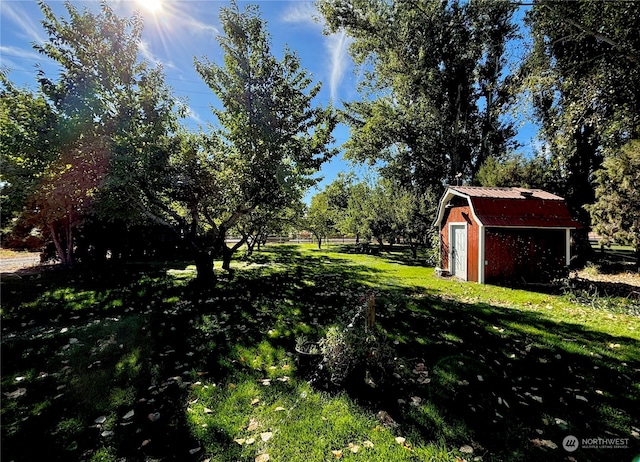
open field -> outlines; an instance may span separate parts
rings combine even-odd
[[[414,264],[403,252],[386,252],[380,257],[348,253],[349,246],[336,245],[320,252],[309,245],[268,246],[245,262],[234,262],[235,276],[221,275],[216,287],[204,293],[193,290],[193,268],[183,264],[130,265],[105,271],[47,271],[2,281],[2,459],[9,461],[58,460],[311,461],[480,460],[529,461],[534,460],[629,461],[640,451],[640,307],[623,283],[608,297],[579,286],[543,292],[473,284],[435,277],[433,269]],[[333,327],[364,322],[357,315],[371,294],[375,295],[376,327],[381,351],[390,352],[374,384],[364,375],[339,384],[326,380],[326,374],[297,364],[294,348],[298,336],[319,340]],[[561,444],[568,434],[582,438],[618,438],[619,448],[582,448],[570,453]]]

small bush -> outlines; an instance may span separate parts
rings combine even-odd
[[[593,277],[594,276],[598,276],[600,273],[600,267],[592,262],[588,262],[584,269],[585,274],[586,274]]]
[[[382,332],[375,328],[368,331],[360,327],[347,327],[331,326],[325,336],[319,342],[325,366],[330,374],[330,381],[338,386],[348,379],[365,379],[370,385],[374,386],[383,382],[393,366],[393,351],[386,341],[386,335]]]

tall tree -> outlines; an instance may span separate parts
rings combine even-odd
[[[557,184],[551,162],[548,158],[540,154],[535,155],[532,157],[527,157],[521,154],[510,153],[503,156],[488,158],[480,168],[474,181],[481,186],[494,187],[513,187],[534,188],[546,190],[557,188]]]
[[[322,241],[331,233],[335,230],[335,215],[329,204],[329,199],[325,190],[312,197],[310,205],[304,220],[304,225],[316,238],[318,245],[318,249],[322,249]]]
[[[332,109],[315,106],[313,101],[320,90],[320,84],[314,85],[306,70],[302,69],[297,55],[286,49],[280,61],[272,54],[265,21],[261,18],[257,6],[249,5],[242,13],[234,1],[229,8],[221,8],[220,17],[225,35],[218,38],[224,54],[224,65],[219,65],[205,58],[195,60],[195,68],[221,102],[223,109],[212,109],[218,121],[218,128],[209,136],[218,151],[209,151],[211,156],[221,156],[229,161],[224,166],[235,181],[223,183],[230,187],[225,193],[226,201],[216,203],[214,207],[223,207],[223,211],[214,213],[212,201],[202,200],[192,210],[192,217],[199,213],[206,223],[209,238],[199,254],[198,274],[208,278],[212,276],[213,256],[221,254],[229,259],[229,250],[224,243],[225,235],[244,216],[262,205],[274,210],[302,197],[305,190],[317,181],[311,177],[335,151],[327,147],[336,122]]]
[[[370,231],[367,219],[367,209],[371,194],[371,187],[364,181],[350,185],[347,207],[341,221],[338,226],[341,233],[355,236],[356,243],[360,243],[360,238],[370,239]]]
[[[156,137],[145,139],[142,127],[166,130],[168,126],[156,123],[162,118],[166,122],[175,121],[173,98],[160,101],[166,94],[159,69],[151,69],[137,58],[141,38],[142,20],[138,14],[129,19],[119,18],[106,3],[102,3],[98,14],[85,9],[80,11],[69,2],[65,3],[67,15],[58,17],[46,3],[39,1],[44,16],[43,25],[49,37],[45,43],[33,45],[40,52],[59,64],[61,71],[56,79],[40,70],[38,76],[41,91],[55,119],[52,130],[56,135],[46,150],[53,156],[44,172],[25,213],[43,229],[48,229],[64,264],[73,264],[74,235],[86,214],[94,211],[99,198],[108,197],[103,189],[114,170],[130,171],[135,162],[118,167],[122,159],[117,153],[130,148],[131,144],[154,144]],[[132,208],[121,201],[112,199],[112,208],[118,207],[121,213],[128,214]],[[45,136],[40,142],[50,141]]]
[[[590,251],[586,234],[590,225],[590,217],[583,205],[595,201],[594,174],[608,155],[615,152],[628,140],[639,136],[640,116],[640,37],[636,32],[640,23],[640,3],[579,0],[571,3],[541,0],[535,3],[527,15],[533,38],[533,48],[522,69],[523,82],[532,97],[538,116],[542,123],[542,137],[545,141],[557,173],[557,192],[564,196],[573,212],[585,228],[577,236],[583,256]]]
[[[633,246],[636,254],[636,265],[640,267],[640,187],[640,140],[632,140],[617,153],[609,156],[604,160],[602,168],[596,174],[596,203],[587,207],[593,220],[594,230],[603,236],[607,244],[613,241]]]
[[[431,187],[440,188],[459,173],[471,178],[485,158],[504,152],[513,134],[513,127],[501,115],[510,98],[505,85],[505,43],[515,36],[515,27],[510,20],[515,7],[506,1],[476,1],[472,2],[429,0],[320,0],[319,7],[330,31],[344,29],[354,40],[350,50],[355,62],[361,66],[365,75],[361,88],[366,100],[346,104],[345,119],[352,129],[351,139],[346,143],[347,156],[358,161],[384,161],[390,167],[382,173],[412,187],[419,195]]]
[[[427,191],[416,197],[416,192],[407,189],[401,185],[390,185],[393,217],[397,234],[408,244],[411,250],[413,259],[417,259],[419,248],[424,247],[431,241],[431,237],[434,231],[432,227],[433,216],[437,213],[436,205],[439,199],[431,190]]]
[[[48,166],[56,157],[57,117],[44,95],[24,88],[17,88],[4,73],[0,72],[0,203],[2,211],[0,215],[0,227],[5,231],[10,231],[12,223],[20,214],[37,187]]]

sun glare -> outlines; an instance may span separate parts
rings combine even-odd
[[[141,5],[144,9],[152,13],[159,13],[162,9],[163,5],[162,4],[162,0],[137,0],[137,3]]]

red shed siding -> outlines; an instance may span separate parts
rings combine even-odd
[[[566,206],[562,200],[531,199],[472,198],[475,213],[479,220],[487,227],[519,227],[554,228],[580,226],[572,218]]]
[[[467,223],[467,280],[478,282],[478,257],[479,227],[471,214],[470,206],[458,206],[448,209],[445,213],[441,228],[441,238],[442,246],[441,250],[442,262],[442,267],[450,270],[449,253],[449,223]]]
[[[485,267],[485,279],[487,283],[494,282],[519,280],[523,279],[528,282],[548,279],[562,270],[565,265],[565,245],[566,234],[564,229],[528,229],[486,228],[485,233],[485,259],[488,263]]]

